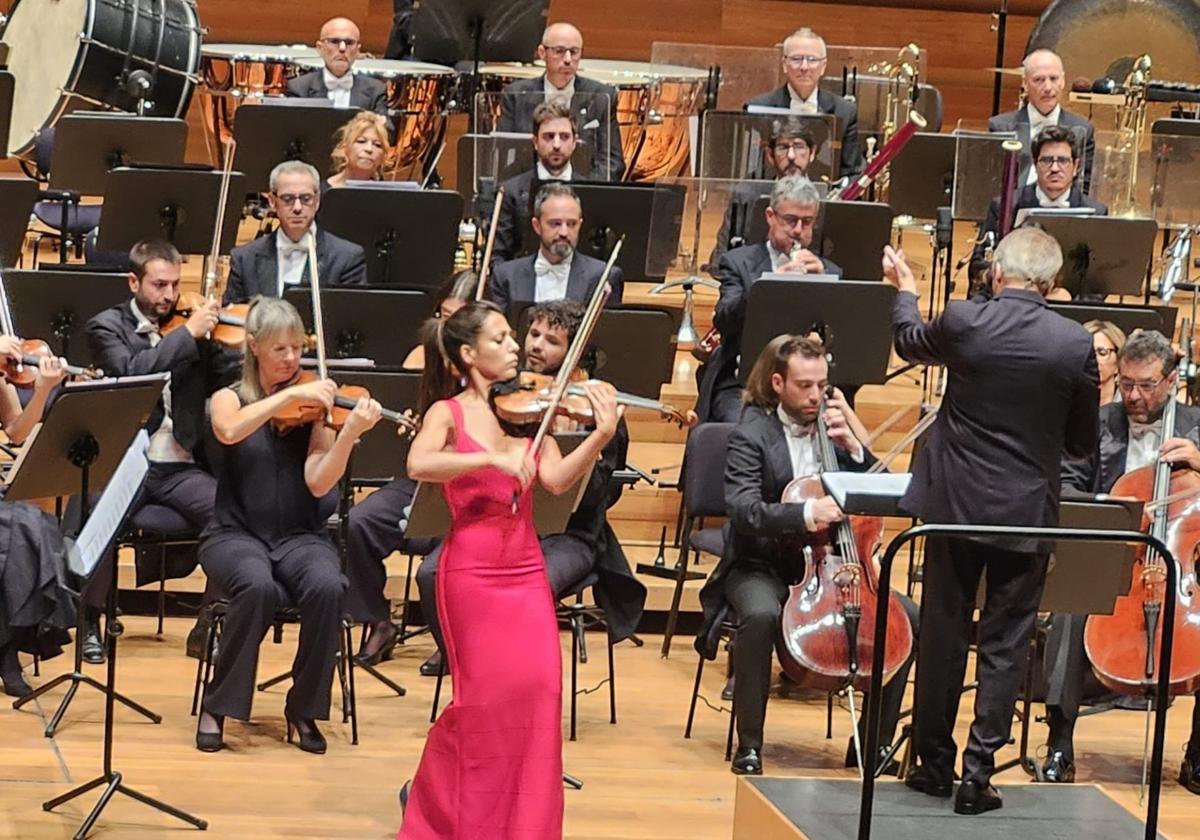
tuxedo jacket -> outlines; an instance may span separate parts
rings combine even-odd
[[[127,301],[100,312],[87,322],[86,331],[89,347],[96,364],[109,376],[130,376],[171,373],[170,388],[172,407],[173,435],[179,445],[202,461],[203,425],[206,421],[205,401],[212,392],[233,382],[240,373],[240,356],[222,350],[209,341],[196,341],[186,329],[180,328],[169,333],[153,348],[150,335],[137,333],[137,320]],[[158,430],[166,413],[161,398],[149,417],[146,428],[151,434]]]
[[[500,306],[506,313],[510,313],[510,307],[520,303],[529,303],[535,301],[536,278],[534,266],[537,253],[494,265],[488,283],[488,299]],[[605,268],[605,262],[575,251],[573,256],[565,298],[586,304],[592,297]],[[619,267],[614,266],[609,276],[611,292],[606,305],[612,307],[620,304],[623,296],[623,276]]]
[[[621,137],[617,120],[617,92],[614,87],[576,75],[571,107],[576,120],[580,138],[591,147],[593,155],[593,171],[599,180],[621,181],[625,169]],[[503,89],[501,96],[501,112],[497,130],[504,132],[533,133],[533,113],[539,103],[544,101],[544,75],[533,79],[523,79],[512,82]]]
[[[519,174],[503,182],[504,193],[493,249],[493,260],[499,262],[513,259],[519,253],[524,232],[531,224],[532,188],[538,172],[534,169]],[[490,218],[490,214],[483,217]]]
[[[987,216],[980,230],[979,238],[972,255],[970,265],[970,275],[972,279],[977,278],[990,267],[990,263],[986,256],[987,251],[986,238],[988,233],[992,233],[996,238],[995,244],[998,244],[999,223],[1001,196],[996,196],[990,203]],[[1071,189],[1068,195],[1069,206],[1074,208],[1091,207],[1097,215],[1104,216],[1108,215],[1108,208],[1102,203],[1084,194],[1077,182]],[[1037,184],[1030,184],[1020,189],[1013,207],[1013,219],[1010,219],[1010,228],[1019,210],[1040,207],[1036,192]],[[990,290],[984,289],[984,297],[990,297]]]
[[[857,108],[854,103],[842,97],[824,90],[818,89],[818,111],[822,114],[831,114],[838,118],[842,130],[839,177],[854,178],[861,174],[864,164],[859,142]],[[789,109],[791,105],[791,98],[787,83],[779,88],[751,99],[745,105]]]
[[[224,304],[245,302],[257,295],[278,297],[278,268],[276,234],[272,232],[244,245],[232,249],[228,281],[223,300]],[[317,228],[316,247],[319,273],[321,284],[331,286],[364,285],[368,282],[363,247]],[[306,261],[300,285],[307,286],[310,282],[310,271]]]
[[[926,324],[919,311],[917,295],[899,292],[892,311],[896,350],[906,361],[947,367],[948,388],[935,423],[912,468],[913,478],[900,508],[930,523],[997,525],[1041,527],[1057,525],[1062,457],[1086,458],[1096,446],[1098,433],[1098,370],[1090,335],[1081,325],[1054,312],[1036,291],[1007,289],[989,302],[952,301],[941,316]],[[1005,541],[1011,551],[1040,551],[1036,540]]]
[[[999,114],[990,118],[988,123],[989,131],[996,132],[1015,132],[1022,145],[1018,183],[1025,184],[1028,179],[1030,168],[1033,164],[1031,152],[1031,126],[1027,108],[1023,106],[1016,110]],[[1058,125],[1071,130],[1076,137],[1077,145],[1084,155],[1084,169],[1082,181],[1082,188],[1085,193],[1090,191],[1093,161],[1095,153],[1095,140],[1094,127],[1088,119],[1065,109],[1061,110]]]
[[[389,116],[386,85],[381,81],[372,77],[355,73],[349,102],[352,107],[374,112],[385,117]],[[287,82],[286,95],[291,97],[312,98],[327,98],[328,93],[324,80],[323,69],[318,69],[303,74]]]
[[[738,386],[737,380],[742,334],[750,288],[765,273],[773,271],[767,243],[758,243],[729,250],[720,256],[716,277],[721,283],[718,303],[714,311],[713,321],[722,338],[721,344],[705,366],[700,380],[696,411],[702,423],[708,421],[713,398],[717,391]],[[824,272],[840,278],[843,272],[836,264],[822,257]]]
[[[1118,401],[1101,407],[1099,411],[1099,434],[1096,448],[1084,458],[1063,459],[1062,480],[1064,492],[1073,492],[1091,495],[1110,492],[1117,481],[1124,474],[1129,440],[1129,423],[1123,404]],[[1200,407],[1177,403],[1174,432],[1166,437],[1185,438],[1200,446]]]
[[[728,521],[724,528],[724,550],[718,565],[699,593],[706,621],[697,639],[709,638],[708,632],[725,602],[725,585],[732,569],[756,568],[775,574],[786,586],[800,579],[804,570],[794,551],[786,550],[786,538],[803,535],[806,531],[802,505],[781,503],[783,491],[795,477],[785,431],[775,412],[748,405],[730,436],[725,463],[724,492]],[[835,444],[838,470],[863,473],[877,460],[864,445],[862,463],[854,460],[848,452]]]

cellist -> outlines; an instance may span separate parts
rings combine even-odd
[[[1164,442],[1161,425],[1164,407],[1177,391],[1177,355],[1169,341],[1159,331],[1135,331],[1118,354],[1118,386],[1121,399],[1100,409],[1100,435],[1097,450],[1087,459],[1065,461],[1063,468],[1064,493],[1074,490],[1090,494],[1109,492],[1125,472],[1149,465],[1159,458],[1179,469],[1200,470],[1200,407],[1177,403],[1174,429]],[[1091,667],[1084,649],[1085,616],[1053,615],[1046,653],[1047,713],[1049,728],[1047,757],[1042,771],[1051,782],[1072,782],[1075,777],[1073,731]],[[1200,697],[1193,709],[1192,727],[1179,778],[1181,786],[1200,796]]]
[[[700,594],[705,619],[695,645],[709,659],[716,657],[715,627],[725,604],[735,612],[739,625],[733,662],[738,745],[730,768],[734,774],[761,775],[764,722],[771,677],[772,655],[790,585],[801,578],[804,571],[783,548],[787,537],[816,531],[843,520],[843,513],[829,495],[800,505],[780,503],[783,489],[795,478],[820,472],[816,427],[828,383],[829,368],[823,344],[809,337],[780,335],[765,346],[748,377],[741,417],[729,440],[725,472],[725,496],[728,516],[723,557]],[[837,391],[833,398],[825,401],[824,422],[835,447],[839,470],[865,472],[876,460],[853,428],[861,426]],[[897,720],[908,672],[908,662],[885,688],[883,737],[888,742]],[[904,604],[911,618],[917,613],[914,603]],[[852,767],[853,744],[846,761]]]

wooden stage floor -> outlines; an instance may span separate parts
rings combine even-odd
[[[360,671],[361,744],[349,745],[349,727],[333,722],[322,727],[331,745],[326,756],[310,756],[283,742],[283,686],[257,696],[254,724],[228,723],[226,752],[208,756],[193,749],[194,719],[188,716],[195,662],[182,655],[189,620],[168,618],[166,638],[155,638],[152,618],[131,616],[121,643],[118,689],[163,715],[163,724],[154,725],[125,710],[118,712],[115,766],[131,787],[209,820],[210,828],[204,835],[119,795],[106,809],[93,835],[98,838],[311,838],[389,838],[401,820],[395,792],[414,770],[426,733],[434,680],[417,675],[417,666],[432,649],[427,636],[413,641],[383,669],[410,690],[399,699]],[[688,639],[677,639],[673,658],[664,662],[658,655],[659,639],[648,635],[643,649],[624,643],[617,648],[618,725],[608,725],[606,688],[579,699],[579,741],[565,745],[566,769],[586,781],[583,790],[566,792],[566,837],[575,840],[610,838],[730,838],[736,782],[722,759],[727,717],[700,705],[693,740],[681,737],[696,660]],[[81,688],[57,737],[45,739],[41,729],[58,704],[59,692],[17,713],[8,702],[0,706],[0,838],[70,838],[95,800],[93,792],[53,813],[43,813],[41,803],[100,772],[103,704],[100,693]],[[767,770],[771,774],[851,776],[840,767],[849,731],[845,712],[835,712],[833,740],[824,739],[824,700],[783,700],[773,697],[768,713]],[[1137,713],[1119,711],[1082,719],[1077,732],[1081,781],[1100,782],[1125,806],[1136,812],[1143,718]],[[1171,711],[1161,830],[1170,837],[1195,837],[1200,820],[1200,800],[1174,783],[1193,700],[1182,697]],[[288,667],[294,634],[279,645],[263,642],[260,679]],[[580,686],[593,687],[606,673],[601,635],[589,634],[592,659],[580,669]],[[724,679],[721,666],[709,666],[702,690],[715,703]],[[70,666],[65,655],[46,665],[36,685]],[[1028,781],[1019,770],[998,778],[1000,784]],[[99,678],[104,666],[88,666]]]

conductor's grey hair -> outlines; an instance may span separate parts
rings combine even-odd
[[[269,185],[271,193],[277,193],[277,187],[279,178],[285,175],[301,174],[308,175],[312,180],[314,190],[319,190],[321,178],[317,169],[312,165],[302,161],[292,160],[277,164],[272,170],[269,176]]]
[[[805,206],[819,205],[821,197],[817,188],[806,176],[796,174],[783,177],[775,181],[770,198],[770,206],[774,211],[779,212],[783,203],[789,201],[795,202]]]
[[[1005,282],[1023,280],[1035,286],[1044,296],[1052,290],[1063,263],[1063,255],[1059,243],[1042,229],[1035,227],[1021,227],[1009,233],[997,246],[993,255],[993,262],[1000,266]]]
[[[782,46],[784,57],[788,56],[790,52],[788,48],[789,42],[800,39],[812,39],[818,41],[821,47],[821,58],[827,57],[827,46],[825,40],[813,30],[807,27],[801,27],[784,39]]]

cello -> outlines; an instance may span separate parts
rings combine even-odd
[[[806,575],[791,588],[781,616],[779,658],[784,671],[797,685],[834,693],[847,687],[865,691],[870,682],[873,651],[873,630],[877,608],[878,578],[871,559],[882,541],[883,523],[882,517],[850,516],[825,529],[806,536],[795,548],[806,561]],[[912,629],[902,606],[895,597],[889,600],[884,676],[884,683],[910,658],[913,642]],[[800,504],[826,496],[819,474],[795,478],[785,488],[780,502]],[[824,401],[817,417],[817,445],[821,472],[838,470],[835,449],[826,429]]]

